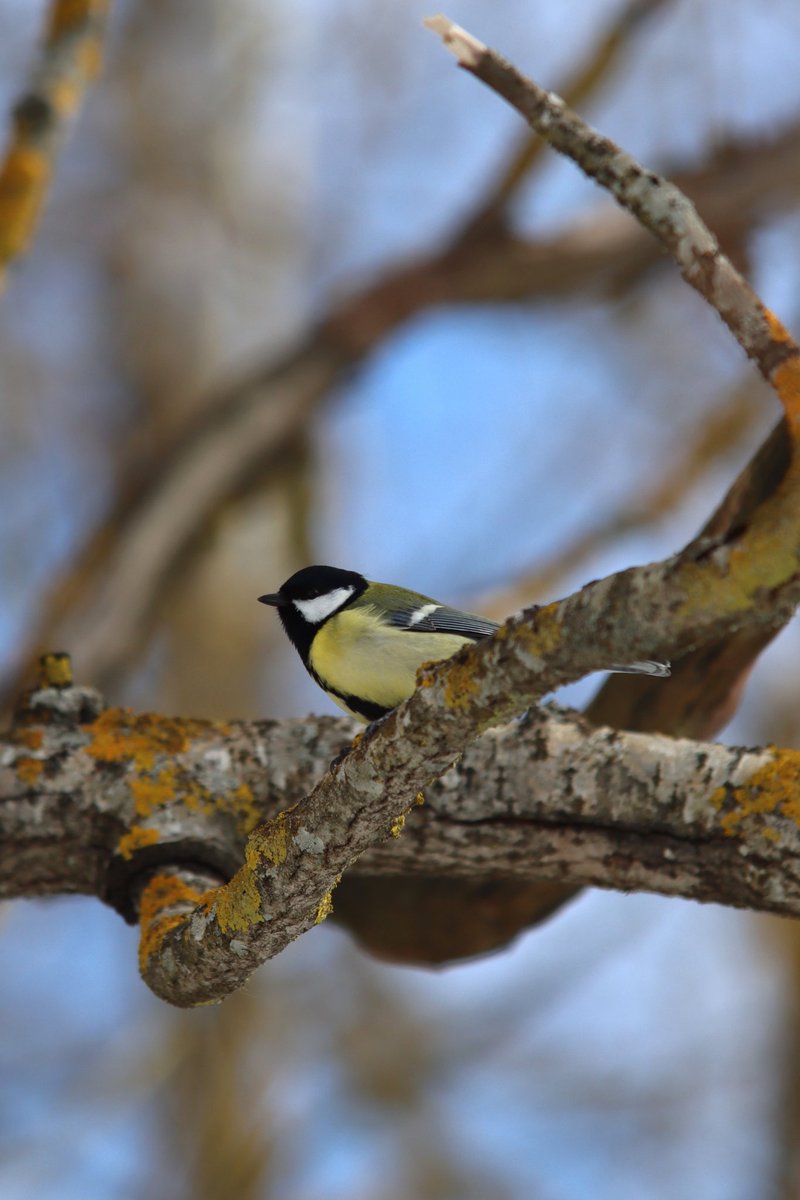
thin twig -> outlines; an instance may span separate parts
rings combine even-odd
[[[615,15],[612,23],[592,49],[591,55],[565,83],[559,90],[571,107],[582,106],[603,83],[618,64],[623,53],[646,20],[668,5],[673,0],[630,0],[627,6]],[[507,162],[479,202],[476,208],[457,233],[454,241],[467,240],[502,213],[541,160],[545,144],[539,136],[530,134],[522,138]]]
[[[425,24],[440,36],[460,65],[510,103],[553,148],[572,159],[586,175],[605,189],[668,249],[686,280],[715,309],[744,350],[779,394],[792,429],[800,419],[800,351],[788,331],[767,308],[721,250],[717,241],[686,196],[674,184],[645,168],[610,139],[589,126],[558,97],[520,73],[513,65],[444,15],[427,18]]]

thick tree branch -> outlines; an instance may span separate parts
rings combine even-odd
[[[51,182],[56,157],[62,143],[69,120],[73,117],[87,85],[99,67],[109,0],[53,0],[49,10],[43,50],[27,89],[14,108],[11,138],[0,168],[0,292],[4,286],[8,267],[29,249]]]
[[[301,800],[354,729],[345,719],[221,724],[105,710],[94,690],[48,681],[27,696],[11,736],[0,743],[0,896],[85,892],[110,901],[130,917],[145,880],[143,968],[165,997],[181,1004],[217,997],[224,992],[199,962],[204,982],[183,980],[177,989],[159,963],[164,921],[182,920],[176,901],[201,901],[193,922],[181,932],[176,952],[181,959],[208,922],[220,921],[224,889],[201,894],[236,869],[249,831],[257,826],[256,842],[275,859],[301,852],[296,867],[308,889],[317,873],[327,881],[337,830],[349,840],[348,854],[360,844],[347,825],[363,826],[365,814],[349,809],[330,810],[317,825],[280,810]],[[373,845],[353,867],[360,874],[553,881],[652,891],[800,915],[800,751],[756,751],[591,728],[578,715],[549,707],[485,735],[426,793],[427,804],[413,810],[401,835]],[[266,909],[260,926],[282,925],[292,913]],[[241,870],[232,890],[243,889]]]

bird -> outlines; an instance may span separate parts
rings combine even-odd
[[[370,581],[358,572],[324,565],[311,565],[296,572],[275,592],[258,597],[259,602],[277,609],[283,627],[310,675],[336,705],[365,724],[379,720],[414,693],[418,669],[424,664],[449,658],[465,645],[492,635],[500,626],[492,620],[445,605],[427,596],[398,586]],[[608,668],[613,671],[663,677],[670,675],[669,663],[642,661]]]

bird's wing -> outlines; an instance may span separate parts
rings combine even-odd
[[[491,635],[499,628],[498,624],[485,618],[430,601],[403,609],[394,610],[388,623],[397,628],[411,632],[440,633],[461,636],[475,640]]]

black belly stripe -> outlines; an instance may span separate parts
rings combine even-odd
[[[332,687],[318,675],[316,671],[306,662],[307,669],[314,680],[326,693],[339,699],[353,712],[363,717],[368,721],[375,721],[386,715],[391,709],[350,694],[344,693]]]
[[[363,717],[368,721],[376,721],[393,710],[354,696],[344,694],[328,687],[325,689],[330,695],[334,695],[342,701],[353,712]]]

